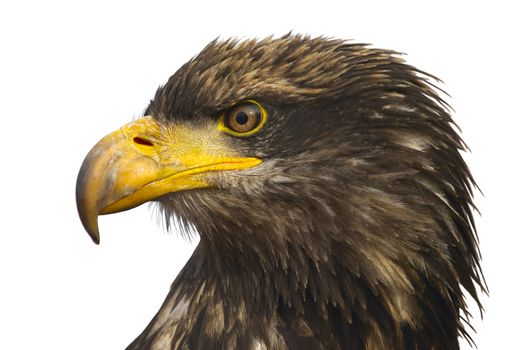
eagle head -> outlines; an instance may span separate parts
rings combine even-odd
[[[143,333],[128,348],[134,349],[458,349],[458,336],[468,337],[463,320],[469,316],[463,290],[478,302],[477,289],[485,290],[472,214],[473,179],[459,152],[466,148],[453,124],[448,107],[433,84],[437,79],[407,64],[397,53],[342,40],[291,35],[275,39],[213,41],[160,86],[142,117],[103,138],[86,156],[77,181],[77,204],[82,223],[95,242],[99,242],[97,216],[130,209],[148,201],[156,201],[168,224],[176,223],[184,230],[194,230],[201,236],[198,247],[173,284],[165,303]]]

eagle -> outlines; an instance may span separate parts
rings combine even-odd
[[[169,226],[178,225],[182,232],[197,232],[200,238],[194,253],[175,279],[161,308],[143,331],[126,349],[140,349],[335,349],[375,350],[390,349],[459,349],[459,337],[471,342],[467,298],[473,298],[482,313],[480,294],[487,291],[481,268],[478,239],[474,223],[473,191],[478,188],[460,152],[467,150],[436,77],[407,64],[400,53],[344,39],[290,34],[262,39],[216,39],[174,73],[149,102],[143,116],[102,138],[88,153],[80,169],[76,186],[77,207],[83,226],[95,243],[99,244],[98,216],[127,210],[152,200]]]

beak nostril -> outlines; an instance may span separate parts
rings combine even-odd
[[[153,143],[150,141],[144,138],[140,137],[134,137],[133,140],[136,144],[147,146],[153,146]]]

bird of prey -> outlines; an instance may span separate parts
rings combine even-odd
[[[470,296],[480,305],[479,294],[486,291],[473,217],[473,189],[477,188],[460,152],[466,149],[432,76],[406,63],[398,53],[340,39],[291,34],[259,40],[214,40],[159,87],[142,116],[101,139],[86,156],[79,173],[76,190],[78,211],[84,227],[95,243],[99,243],[97,216],[127,210],[149,201],[156,201],[168,225],[178,223],[184,231],[194,230],[201,236],[197,248],[172,285],[166,300],[145,330],[129,345],[128,349],[368,349],[459,349],[459,336],[470,340],[466,298]]]

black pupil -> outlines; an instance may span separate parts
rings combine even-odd
[[[235,119],[238,124],[243,125],[247,123],[249,118],[247,114],[246,113],[241,111],[236,114]]]

